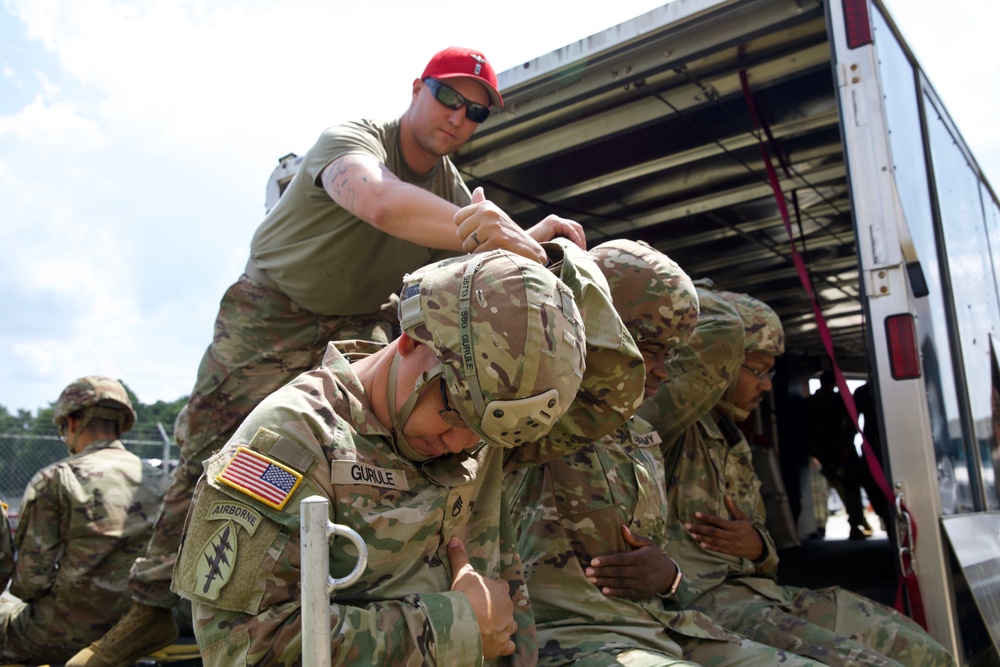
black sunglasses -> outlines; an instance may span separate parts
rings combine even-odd
[[[464,106],[466,117],[477,123],[481,123],[489,117],[490,113],[489,107],[469,101],[454,89],[433,78],[428,78],[423,81],[432,92],[436,100],[450,109],[457,110]]]

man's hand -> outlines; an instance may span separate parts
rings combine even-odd
[[[543,264],[548,260],[540,244],[519,226],[503,211],[492,202],[486,199],[482,187],[477,187],[472,194],[472,204],[461,209],[455,214],[454,221],[457,226],[457,233],[465,252],[483,252],[496,249],[502,249],[510,251]]]
[[[700,546],[704,549],[744,558],[755,561],[764,554],[763,540],[746,515],[736,505],[728,494],[724,500],[732,519],[728,519],[703,512],[694,512],[695,523],[685,523],[685,527]]]
[[[463,544],[459,539],[453,537],[448,544],[448,553],[453,572],[452,591],[464,593],[470,602],[479,625],[482,638],[483,657],[487,659],[505,655],[511,655],[515,650],[515,645],[511,637],[516,632],[518,627],[513,615],[513,606],[507,582],[484,578],[478,574],[470,564]]]
[[[540,222],[528,229],[527,233],[533,238],[540,243],[551,240],[557,237],[565,237],[583,250],[587,250],[585,232],[583,226],[574,221],[551,214]]]
[[[632,532],[622,524],[621,530],[626,543],[632,547],[631,551],[595,557],[591,562],[591,566],[586,569],[585,574],[590,582],[599,587],[604,595],[637,599],[649,598],[669,589],[676,574],[676,564],[647,538]]]

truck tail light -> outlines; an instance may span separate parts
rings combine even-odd
[[[919,378],[921,374],[919,354],[917,347],[914,318],[910,313],[888,316],[885,321],[887,341],[890,355],[891,375],[896,380]]]
[[[868,0],[843,0],[843,7],[848,47],[852,49],[872,43],[873,39],[868,4]]]

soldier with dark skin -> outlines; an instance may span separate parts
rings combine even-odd
[[[702,312],[690,343],[675,361],[677,370],[638,411],[655,426],[663,439],[668,503],[667,520],[673,556],[686,574],[677,595],[677,606],[704,612],[727,629],[765,644],[836,667],[876,666],[885,667],[955,667],[954,658],[916,623],[889,607],[839,587],[816,590],[777,584],[778,553],[767,527],[761,484],[754,471],[750,446],[738,425],[756,409],[770,390],[775,360],[784,350],[784,334],[779,317],[764,303],[743,293],[699,291]]]
[[[772,667],[779,664],[789,667],[817,666],[816,662],[747,639],[725,629],[701,612],[668,608],[684,576],[670,554],[664,513],[663,461],[656,432],[642,418],[635,417],[600,440],[543,465],[512,471],[505,479],[505,494],[510,496],[539,642],[539,665],[593,667],[640,665],[648,667]],[[698,318],[698,298],[689,277],[667,256],[644,244],[626,240],[605,242],[589,251],[608,280],[615,308],[642,352],[646,374],[645,396],[653,396],[668,373],[669,360],[686,341]],[[676,639],[685,637],[683,650]]]
[[[14,543],[17,553],[9,589],[18,600],[0,599],[0,657],[7,661],[62,662],[105,632],[128,606],[127,572],[148,539],[165,481],[161,471],[125,450],[119,438],[132,427],[136,417],[127,393],[119,381],[100,376],[87,376],[68,385],[55,405],[54,421],[71,455],[35,473],[25,492]]]

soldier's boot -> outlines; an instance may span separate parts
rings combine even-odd
[[[850,540],[863,540],[873,535],[872,529],[866,525],[851,526],[849,537]]]
[[[171,644],[178,638],[179,634],[171,609],[149,606],[133,601],[127,613],[101,638],[79,652],[65,663],[65,667],[125,667],[142,657]]]

